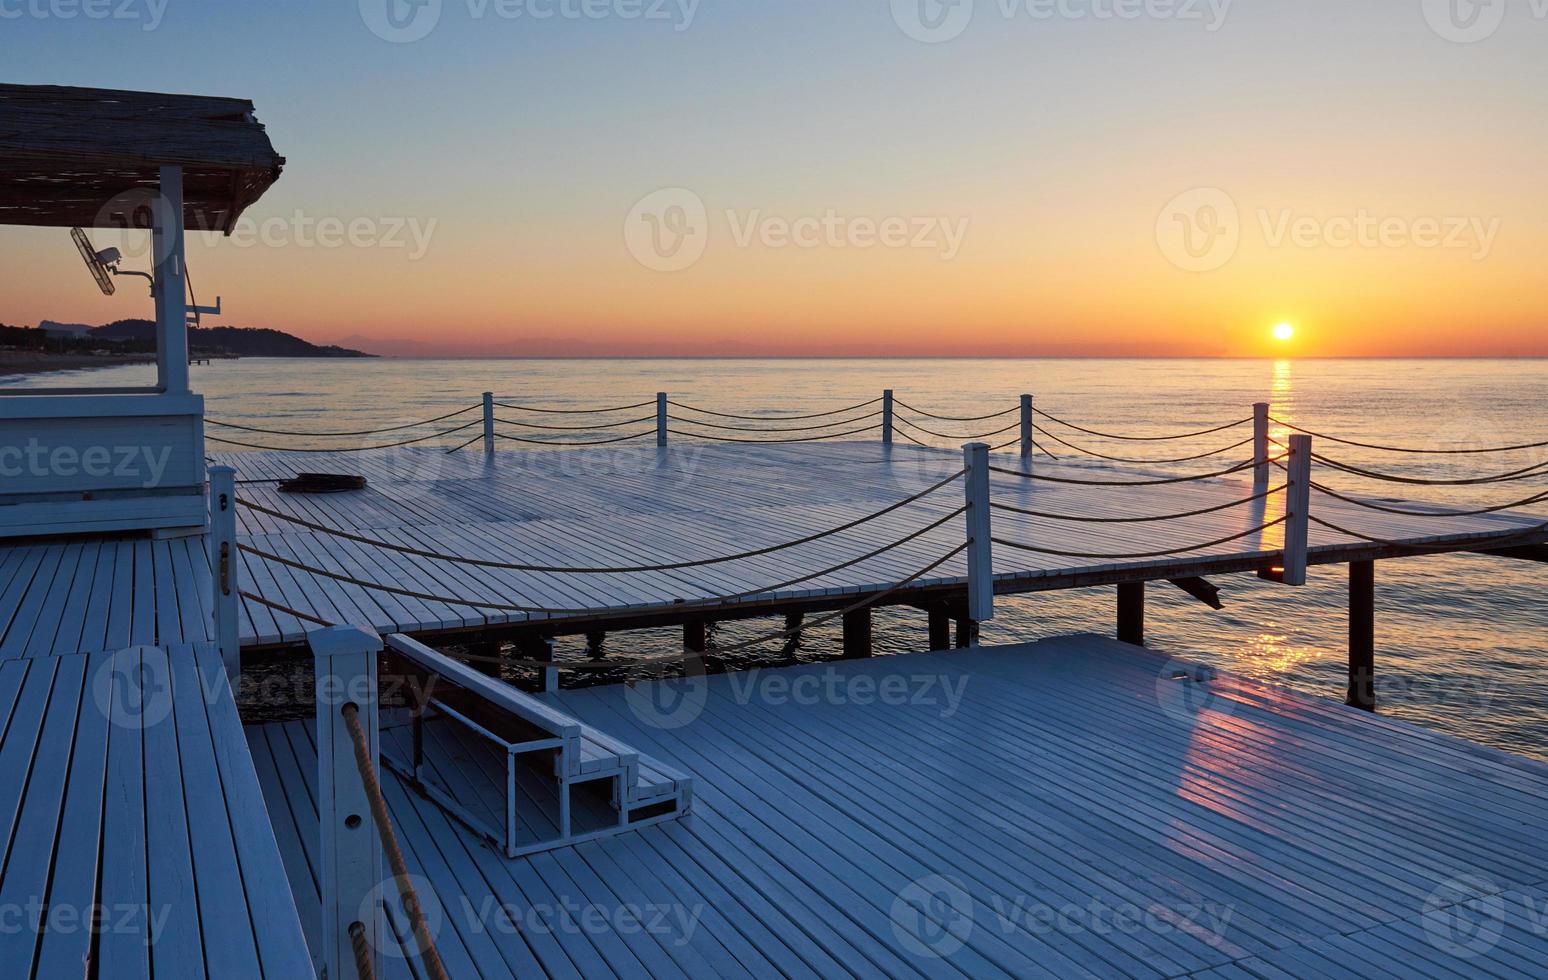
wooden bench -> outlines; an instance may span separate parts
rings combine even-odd
[[[410,703],[404,708],[382,707],[382,760],[468,827],[497,844],[512,858],[679,817],[688,811],[692,796],[691,778],[535,697],[508,686],[408,637],[389,634],[383,674],[402,681]]]

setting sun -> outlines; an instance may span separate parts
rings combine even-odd
[[[1272,332],[1274,339],[1283,342],[1291,340],[1295,335],[1295,330],[1294,326],[1288,323],[1280,323],[1274,327]]]

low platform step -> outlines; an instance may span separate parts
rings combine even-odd
[[[382,668],[416,682],[404,689],[430,692],[416,707],[402,710],[408,725],[390,711],[383,720],[394,727],[383,741],[383,760],[453,816],[515,857],[610,835],[686,814],[692,801],[692,779],[661,761],[649,758],[604,731],[582,722],[551,702],[520,691],[406,637],[394,635],[386,639],[390,653]]]

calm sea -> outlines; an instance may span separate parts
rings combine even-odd
[[[210,415],[282,428],[363,429],[442,414],[475,401],[485,389],[531,404],[580,406],[644,401],[660,390],[704,407],[736,411],[814,411],[867,400],[890,386],[907,402],[943,415],[978,415],[1008,406],[1022,392],[1034,392],[1042,409],[1089,427],[1133,434],[1163,434],[1246,417],[1253,402],[1268,398],[1279,416],[1316,430],[1372,442],[1415,446],[1500,445],[1545,440],[1548,361],[901,360],[897,361],[488,361],[243,359],[194,368],[195,387],[207,396]],[[1383,562],[1378,567],[1378,683],[1382,711],[1517,752],[1548,760],[1548,566],[1471,556],[1438,556]],[[1314,569],[1309,586],[1298,591],[1263,583],[1250,575],[1220,580],[1227,608],[1216,613],[1165,587],[1152,588],[1147,632],[1153,645],[1329,698],[1343,697],[1346,574],[1342,568]],[[1076,631],[1112,631],[1113,590],[1097,589],[1009,599],[985,631],[985,642],[1004,643]],[[1451,478],[1502,472],[1547,458],[1542,450],[1505,456],[1439,457],[1427,463],[1344,447],[1323,453],[1390,471]],[[1452,504],[1499,504],[1543,489],[1540,482],[1480,488],[1420,488],[1417,499]],[[877,644],[889,653],[921,649],[924,627],[918,614],[886,613],[877,618]],[[146,383],[147,368],[126,367],[29,379],[33,385],[129,385]],[[612,637],[608,649],[621,653],[658,653],[675,649],[677,638],[659,633]],[[836,652],[837,630],[818,630],[806,637],[809,656]],[[1362,493],[1391,494],[1392,487],[1324,477],[1325,482]],[[723,641],[749,634],[762,625],[722,627]],[[1116,454],[1144,456],[1132,443]]]

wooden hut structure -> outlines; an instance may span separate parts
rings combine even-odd
[[[0,85],[0,224],[74,228],[139,228],[151,231],[157,352],[157,383],[149,388],[0,389],[0,537],[126,530],[162,531],[203,527],[207,521],[202,398],[189,390],[185,230],[230,234],[241,214],[279,177],[285,161],[275,151],[250,102],[244,100],[65,87]]]

